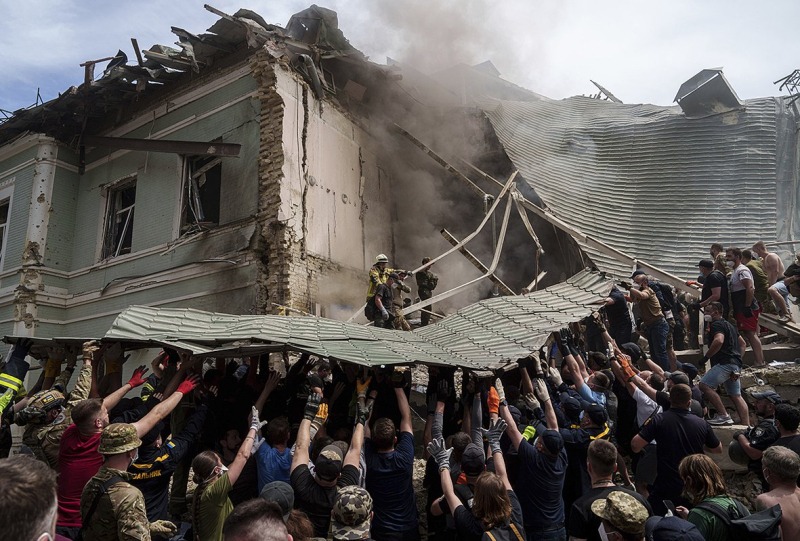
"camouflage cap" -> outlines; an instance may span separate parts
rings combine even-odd
[[[591,510],[598,516],[608,521],[614,527],[622,532],[631,534],[642,535],[645,530],[645,524],[649,516],[647,509],[633,496],[621,490],[614,490],[605,497],[594,501],[591,506]]]
[[[105,427],[101,435],[98,451],[100,454],[109,455],[120,454],[138,448],[142,443],[137,434],[136,428],[132,424],[124,423],[114,423]]]
[[[370,530],[370,518],[373,507],[372,497],[365,489],[354,485],[339,488],[332,510],[332,522],[331,526],[332,538],[337,541],[345,541],[362,539]]]
[[[65,399],[64,395],[59,391],[50,389],[38,392],[32,396],[28,404],[28,407],[32,407],[40,409],[46,412],[57,407],[63,406]]]

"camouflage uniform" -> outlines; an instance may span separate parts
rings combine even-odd
[[[53,469],[58,471],[58,459],[60,439],[66,429],[72,424],[71,413],[72,408],[79,402],[88,398],[91,385],[92,369],[90,364],[84,363],[79,374],[76,385],[66,402],[63,414],[50,425],[29,424],[23,434],[22,442],[30,448],[36,458],[46,463]],[[72,374],[72,370],[64,370],[54,383],[54,387],[59,386],[65,390]],[[47,393],[43,392],[32,397],[30,406],[36,407],[37,398]]]
[[[432,293],[438,284],[438,276],[429,270],[423,270],[415,273],[415,277],[418,290],[418,294],[421,300],[425,300],[430,298],[434,295]],[[428,325],[431,317],[429,312],[432,311],[432,305],[429,305],[422,308],[428,312],[424,311],[421,312],[421,325],[424,326]]]
[[[397,287],[392,290],[393,301],[392,299],[393,310],[392,312],[395,317],[392,321],[393,329],[398,330],[410,331],[411,327],[402,313],[403,305],[403,292],[410,293],[412,290],[401,281],[396,280]]]
[[[107,493],[100,496],[97,506],[88,523],[84,522],[82,531],[85,541],[113,541],[122,540],[151,541],[150,526],[147,518],[144,497],[140,491],[127,482],[131,478],[129,473],[103,466],[84,488],[81,499],[81,515],[85,519],[94,500],[101,491],[103,483],[116,475],[124,480],[109,487]]]
[[[127,482],[132,476],[127,472],[111,468],[104,465],[93,478],[89,480],[82,493],[80,506],[83,523],[82,533],[85,541],[111,541],[122,540],[151,541],[150,526],[147,518],[144,498],[140,490]],[[102,455],[116,455],[130,451],[140,446],[141,442],[133,425],[125,423],[115,423],[107,426],[102,433],[98,450]],[[123,480],[112,484],[104,492],[103,484],[113,477],[117,477]],[[96,499],[97,503],[93,512],[89,515]]]

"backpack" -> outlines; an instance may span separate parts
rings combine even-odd
[[[695,507],[707,511],[718,518],[727,527],[730,541],[781,541],[780,524],[782,516],[781,508],[777,504],[765,510],[751,514],[747,510],[739,501],[734,499],[737,517],[731,516],[729,511],[714,502],[702,502]]]
[[[516,526],[512,521],[506,526],[497,527],[485,532],[482,537],[482,541],[525,541],[524,530]]]

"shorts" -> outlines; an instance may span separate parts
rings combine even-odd
[[[738,378],[734,380],[730,379],[730,374],[739,374],[741,369],[735,364],[722,364],[714,366],[704,374],[699,382],[715,390],[722,384],[724,384],[726,391],[729,396],[741,396],[741,384]]]
[[[783,280],[779,280],[779,281],[772,285],[771,288],[776,290],[779,294],[785,298],[788,297],[789,293],[788,287]]]
[[[734,313],[737,325],[737,329],[740,331],[757,331],[759,327],[758,324],[758,317],[761,311],[760,309],[755,309],[757,310],[752,310],[752,315],[748,317],[741,313]]]

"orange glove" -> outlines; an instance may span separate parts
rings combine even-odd
[[[488,410],[490,414],[498,414],[500,401],[499,395],[497,391],[493,385],[489,390],[487,401]]]

